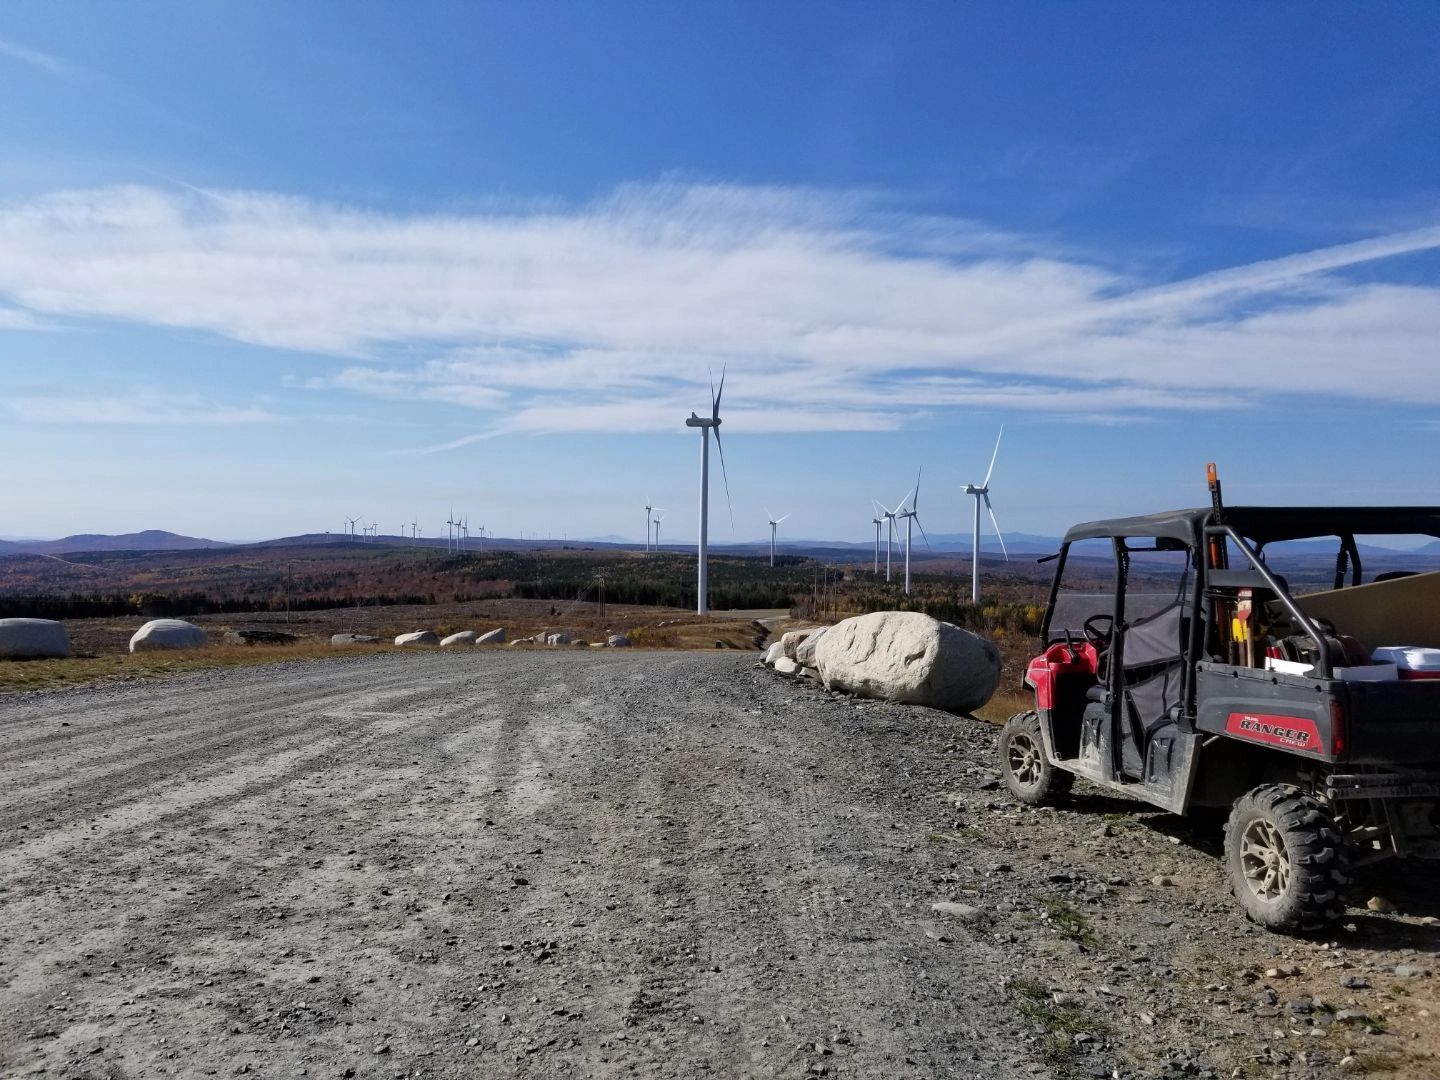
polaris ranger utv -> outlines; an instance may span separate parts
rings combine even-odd
[[[1440,657],[1440,573],[1390,572],[1364,583],[1357,536],[1409,534],[1440,539],[1440,507],[1318,508],[1223,507],[1211,467],[1212,507],[1078,525],[1063,540],[1042,629],[1043,652],[1028,664],[1024,682],[1035,694],[1035,709],[1010,718],[998,738],[1005,785],[1017,799],[1033,805],[1052,801],[1065,794],[1077,776],[1180,815],[1200,807],[1229,808],[1223,854],[1234,894],[1248,917],[1274,931],[1320,930],[1344,914],[1341,894],[1351,868],[1390,857],[1440,858],[1440,682],[1421,665],[1406,669],[1405,656]],[[1335,561],[1323,555],[1328,592],[1297,589],[1267,563],[1267,546],[1329,538]],[[1374,662],[1399,654],[1402,664]]]

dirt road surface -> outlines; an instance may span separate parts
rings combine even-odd
[[[1133,813],[1134,805],[1084,794],[1062,810],[1021,810],[995,789],[991,728],[963,717],[840,698],[757,668],[753,655],[613,652],[381,656],[189,675],[158,683],[11,695],[0,704],[0,1076],[708,1077],[1327,1076],[1384,1067],[1393,1075],[1435,1075],[1427,1019],[1434,1004],[1434,876],[1397,879],[1388,895],[1404,914],[1361,913],[1334,941],[1290,942],[1244,926],[1221,890],[1214,825]]]

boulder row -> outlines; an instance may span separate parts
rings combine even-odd
[[[964,629],[918,612],[885,611],[851,618],[834,625],[816,645],[816,667],[825,688],[893,702],[926,706],[956,712],[970,712],[985,704],[998,688],[1001,672],[1001,658],[994,644]]]
[[[63,625],[58,621],[30,618],[0,618],[0,658],[17,659],[66,658],[70,652],[68,634]]]
[[[207,632],[193,624],[179,619],[156,619],[146,623],[130,638],[129,652],[160,650],[182,650],[204,647],[208,642]]]

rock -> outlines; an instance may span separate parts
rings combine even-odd
[[[262,644],[277,645],[290,645],[299,640],[297,635],[278,631],[248,629],[250,630],[230,631],[225,634],[226,643],[250,645]]]
[[[789,675],[796,675],[800,673],[800,666],[787,656],[782,656],[775,661],[774,668],[778,673]]]
[[[330,641],[331,646],[346,646],[379,643],[379,638],[371,635],[340,633],[331,636]]]
[[[476,645],[493,645],[506,644],[506,630],[502,627],[481,634],[476,637],[474,643]]]
[[[1397,965],[1394,970],[1394,974],[1397,978],[1404,979],[1417,978],[1425,976],[1428,972],[1422,968],[1409,965]]]
[[[597,641],[589,644],[589,648],[604,648],[608,647],[606,642],[601,642]]]
[[[898,703],[929,706],[956,712],[970,712],[985,704],[998,686],[1001,672],[999,652],[992,643],[967,631],[918,612],[877,612],[848,619],[831,627],[816,646],[816,665],[825,688]]]
[[[455,633],[441,639],[439,643],[441,647],[450,647],[458,645],[472,645],[477,639],[477,634],[475,631],[468,630]]]
[[[1352,975],[1345,978],[1341,984],[1345,989],[1357,990],[1370,989],[1371,984],[1365,978],[1358,976]]]
[[[1367,902],[1367,908],[1371,911],[1379,913],[1390,914],[1396,913],[1398,909],[1394,903],[1387,898],[1377,895],[1370,898]]]
[[[571,640],[570,636],[563,632],[547,633],[543,640],[546,645],[553,646],[568,645]]]
[[[17,659],[66,658],[70,653],[68,633],[59,621],[30,618],[0,618],[0,658]]]
[[[810,635],[814,633],[815,628],[807,628],[798,630],[793,630],[783,634],[779,640],[783,654],[792,660],[798,660],[797,653],[799,648]]]
[[[625,634],[610,634],[604,645],[611,648],[632,647],[632,640]]]
[[[1334,1015],[1335,1022],[1346,1023],[1368,1023],[1370,1018],[1361,1010],[1350,1008],[1338,1010]]]
[[[1173,879],[1167,875],[1157,875],[1151,878],[1152,884],[1158,887],[1172,887],[1176,884]]]
[[[778,659],[785,656],[784,646],[783,641],[777,641],[769,646],[764,656],[763,661],[766,665],[773,666]]]
[[[802,678],[818,679],[818,670],[811,667],[802,667],[799,673]]]
[[[394,644],[401,647],[420,646],[439,646],[440,640],[437,634],[432,631],[424,630],[398,635],[394,640]]]
[[[815,657],[816,647],[828,632],[829,627],[822,627],[807,635],[803,641],[797,647],[793,658],[803,667],[815,668],[817,666]]]
[[[175,619],[156,619],[145,623],[130,639],[129,648],[130,652],[158,650],[178,650],[200,648],[209,642],[205,631],[192,623]]]
[[[932,903],[931,908],[932,912],[953,916],[965,921],[974,921],[983,914],[983,908],[956,902],[944,901]]]

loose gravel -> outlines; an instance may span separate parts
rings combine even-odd
[[[757,667],[752,655],[621,652],[421,654],[232,669],[154,683],[7,696],[0,715],[0,1075],[104,1077],[244,1075],[286,1077],[963,1077],[1336,1076],[1385,1066],[1392,1077],[1436,1075],[1428,1016],[1435,1007],[1436,876],[1414,868],[1383,883],[1394,914],[1359,910],[1332,941],[1279,939],[1245,925],[1223,890],[1216,823],[1175,818],[1090,792],[1053,811],[1018,808],[998,788],[989,725],[932,711],[844,699]]]

